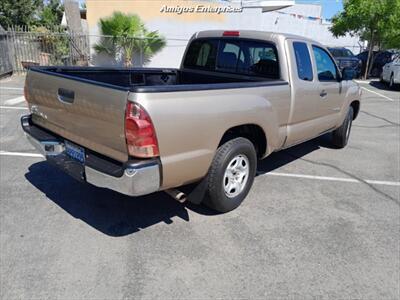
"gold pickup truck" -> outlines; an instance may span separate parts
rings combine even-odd
[[[339,70],[329,52],[318,42],[294,35],[251,31],[221,31],[199,31],[189,40],[180,69],[145,68],[51,67],[34,67],[28,71],[25,87],[25,95],[31,114],[21,118],[22,127],[28,139],[49,161],[79,180],[132,196],[137,196],[174,188],[199,181],[205,183],[205,203],[217,211],[226,212],[238,207],[249,192],[256,174],[257,162],[273,152],[311,139],[331,131],[333,144],[342,149],[347,143],[352,123],[359,113],[361,90],[352,80],[351,69]]]

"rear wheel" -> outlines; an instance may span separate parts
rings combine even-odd
[[[221,212],[228,212],[238,207],[246,197],[253,183],[256,172],[257,158],[254,145],[247,139],[239,137],[225,143],[218,148],[207,177],[208,196],[205,201],[206,205],[215,210]]]
[[[352,107],[350,106],[346,117],[344,121],[341,126],[334,131],[333,132],[332,138],[332,142],[335,146],[339,148],[343,148],[347,145],[351,130],[352,123],[354,112]]]

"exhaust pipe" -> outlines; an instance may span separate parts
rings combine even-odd
[[[165,190],[166,193],[176,200],[181,203],[184,203],[187,199],[187,195],[184,193],[176,189],[169,189]]]

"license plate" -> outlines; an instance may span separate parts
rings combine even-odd
[[[67,141],[65,141],[65,144],[66,154],[72,158],[82,163],[86,162],[85,161],[85,149],[72,143]]]

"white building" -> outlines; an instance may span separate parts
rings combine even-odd
[[[97,37],[100,33],[97,25],[100,18],[108,17],[115,11],[121,11],[125,13],[133,13],[140,16],[149,30],[158,30],[167,40],[167,46],[151,60],[147,67],[178,67],[188,40],[196,31],[217,29],[256,30],[278,32],[295,34],[314,39],[325,45],[346,47],[356,53],[360,52],[359,38],[348,36],[335,39],[329,30],[330,24],[322,19],[322,6],[314,4],[294,4],[294,1],[263,1],[233,0],[229,1],[219,0],[198,1],[178,0],[163,1],[159,0],[137,0],[127,1],[119,0],[105,1],[87,0],[87,16],[92,45],[97,41]],[[218,8],[227,10],[231,8],[237,12],[227,12],[217,13],[209,10],[206,12],[197,10],[198,6],[214,9]],[[95,64],[107,64],[108,60],[98,55]],[[140,61],[135,63],[140,66]]]

